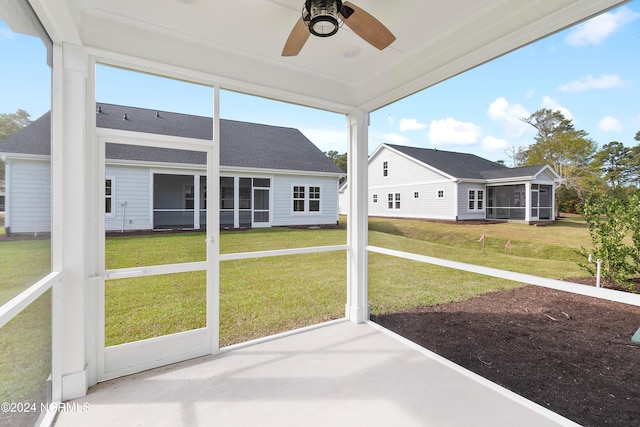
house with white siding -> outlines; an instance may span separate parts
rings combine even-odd
[[[388,144],[382,144],[370,156],[368,162],[368,212],[370,216],[432,219],[437,220],[509,220],[531,222],[554,220],[555,183],[561,178],[549,165],[542,165],[510,168],[498,163],[471,154]],[[344,185],[340,189],[341,213],[345,214],[348,186]]]
[[[336,225],[338,220],[338,184],[343,172],[323,153],[297,129],[220,119],[220,228],[241,228],[283,226],[313,226]],[[105,186],[95,191],[104,195],[105,231],[157,230],[162,229],[200,229],[206,227],[207,192],[206,153],[126,143],[126,138],[107,137],[104,142],[105,158]],[[50,192],[45,190],[50,188],[50,114],[48,113],[0,144],[0,158],[6,163],[6,210],[5,227],[8,233],[34,233],[50,231]],[[145,134],[147,139],[156,135],[213,140],[213,127],[211,118],[109,104],[99,104],[96,109],[96,128],[115,130],[124,135]]]

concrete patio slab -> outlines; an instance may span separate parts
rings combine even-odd
[[[56,422],[57,427],[88,426],[154,426],[161,425],[184,426],[210,425],[229,426],[448,426],[524,426],[538,427],[576,424],[469,372],[372,323],[359,324],[343,321],[291,335],[242,347],[217,355],[192,360],[101,383],[90,389],[88,395],[73,402],[84,406],[85,411],[60,412]]]

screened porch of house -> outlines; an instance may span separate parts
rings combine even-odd
[[[487,187],[486,216],[487,219],[507,220],[524,220],[528,218],[532,220],[548,220],[553,219],[553,188],[551,185],[537,184],[532,184],[529,186],[523,184],[512,185],[492,186]],[[527,188],[530,187],[529,195],[527,197]]]

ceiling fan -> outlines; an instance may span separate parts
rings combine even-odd
[[[294,56],[298,54],[306,42],[310,34],[320,37],[328,37],[336,34],[342,23],[346,23],[349,28],[368,43],[381,50],[390,45],[396,38],[381,22],[367,12],[352,3],[338,0],[306,0],[303,6],[301,16],[290,33],[282,52],[282,56]]]

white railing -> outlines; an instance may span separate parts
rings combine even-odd
[[[626,292],[594,287],[560,280],[545,278],[537,276],[459,262],[394,250],[373,246],[367,246],[368,251],[410,260],[484,275],[497,278],[505,279],[527,284],[540,286],[573,293],[619,302],[636,306],[640,306],[640,294],[634,294]]]
[[[47,291],[52,288],[54,282],[60,279],[61,273],[59,272],[52,272],[22,292],[0,307],[0,328],[2,327],[16,316]]]

